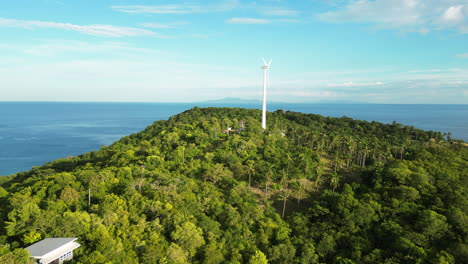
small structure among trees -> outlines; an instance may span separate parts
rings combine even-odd
[[[26,248],[29,252],[32,258],[34,258],[38,264],[47,264],[52,263],[57,264],[61,264],[65,261],[71,260],[73,257],[73,250],[81,246],[76,242],[77,238],[46,238]]]

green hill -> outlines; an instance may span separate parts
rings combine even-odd
[[[78,237],[82,247],[75,251],[74,263],[380,263],[467,263],[468,257],[468,149],[463,143],[446,141],[441,133],[421,130],[395,123],[389,125],[376,122],[359,121],[348,118],[331,118],[279,110],[268,114],[268,130],[262,131],[260,124],[261,111],[236,108],[195,108],[164,121],[158,121],[139,133],[125,137],[108,147],[76,157],[61,159],[13,176],[0,178],[0,263],[27,263],[28,255],[21,249],[45,237]]]

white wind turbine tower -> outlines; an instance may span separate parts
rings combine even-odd
[[[264,62],[264,66],[262,66],[263,71],[264,71],[263,90],[263,98],[262,117],[262,129],[265,130],[266,128],[266,91],[267,87],[269,84],[269,68],[272,61],[271,58],[268,63],[266,62],[264,58],[262,58],[263,62]]]

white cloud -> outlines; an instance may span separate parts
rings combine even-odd
[[[463,58],[468,58],[468,53],[463,53],[465,54],[457,54],[456,57]]]
[[[195,13],[218,12],[229,11],[239,6],[238,0],[225,0],[219,4],[213,5],[208,5],[204,6],[200,5],[184,3],[177,4],[161,5],[120,5],[112,6],[113,10],[128,13],[142,13],[165,14],[186,14]]]
[[[137,36],[152,35],[156,35],[156,33],[148,30],[130,27],[122,27],[110,25],[89,25],[85,26],[66,23],[40,21],[20,20],[12,19],[0,18],[0,27],[12,27],[28,29],[41,28],[46,28],[59,29],[78,32],[89,35],[109,37],[116,37]]]
[[[51,39],[49,40],[42,40],[37,43],[21,44],[12,44],[2,46],[5,48],[29,55],[40,56],[42,57],[47,56],[60,56],[66,54],[80,55],[85,57],[88,56],[94,58],[97,56],[114,56],[118,57],[127,56],[138,56],[145,57],[149,55],[156,55],[161,56],[162,53],[168,54],[168,51],[160,52],[159,50],[134,47],[127,43],[123,42],[112,42],[108,41],[100,42],[90,42],[69,40]]]
[[[294,19],[269,19],[251,18],[233,18],[226,20],[225,23],[232,24],[261,24],[280,23],[300,23],[301,21],[302,20]]]
[[[412,73],[425,73],[430,72],[434,73],[435,72],[441,72],[444,70],[438,69],[430,69],[428,70],[412,70],[407,72]]]
[[[331,91],[276,91],[268,93],[272,95],[283,96],[287,96],[302,97],[302,99],[306,100],[308,99],[303,97],[313,97],[314,99],[327,98],[334,98],[338,96],[339,95],[335,92]]]
[[[457,85],[468,84],[468,81],[451,81],[453,82],[449,82],[449,84],[456,84]]]
[[[399,29],[403,31],[408,31],[419,32],[423,34],[427,33],[432,30],[440,30],[449,29],[458,31],[462,33],[468,33],[468,20],[465,18],[468,13],[468,6],[466,0],[380,0],[358,0],[349,2],[344,7],[340,7],[336,10],[322,13],[317,15],[317,18],[323,21],[340,23],[341,22],[369,23],[381,28],[388,28]]]
[[[272,21],[276,22],[289,23],[301,23],[302,21],[298,19],[276,19]]]
[[[142,23],[141,26],[149,28],[167,29],[171,28],[175,28],[179,26],[188,24],[188,22],[174,22],[170,23]]]
[[[204,11],[200,6],[178,5],[165,5],[157,6],[135,5],[126,5],[124,6],[111,6],[114,10],[127,13],[144,13],[167,14],[181,14],[196,13]]]
[[[262,12],[264,15],[275,16],[297,16],[299,13],[300,12],[295,10],[283,8],[267,8],[262,11]]]
[[[9,91],[2,94],[2,100],[51,100],[80,101],[167,101],[190,101],[203,100],[211,96],[224,97],[235,88],[248,86],[252,87],[257,83],[256,78],[235,73],[235,69],[221,69],[214,65],[204,65],[179,63],[170,59],[160,59],[156,56],[151,56],[146,59],[137,58],[73,60],[62,62],[45,62],[22,64],[12,66],[0,67],[0,78],[4,87],[15,87]],[[24,78],[24,72],[28,72],[28,78]],[[213,79],[214,75],[218,77]]]
[[[458,6],[451,6],[448,8],[446,10],[442,16],[442,18],[443,20],[448,22],[449,23],[459,23],[463,21],[464,20],[463,7],[465,6],[461,5],[456,5]]]
[[[208,4],[204,5],[184,3],[177,3],[165,5],[118,5],[112,6],[112,9],[116,11],[128,13],[169,14],[184,14],[203,13],[222,12],[231,11],[235,9],[252,10],[264,16],[289,17],[297,17],[301,12],[293,9],[281,7],[264,6],[260,5],[256,2],[246,3],[241,3],[237,0],[226,0],[218,4]],[[267,19],[249,18],[232,18],[226,21],[227,23],[238,24],[264,24],[273,22],[296,23],[301,22],[299,19],[287,19],[287,18],[271,20]],[[173,28],[175,24],[146,23],[142,25],[151,28]]]
[[[2,93],[2,100],[32,100],[107,101],[194,101],[230,97],[248,96],[257,99],[261,99],[261,72],[238,66],[218,65],[207,65],[192,63],[180,63],[180,54],[167,54],[163,51],[154,51],[142,49],[120,42],[102,42],[98,45],[89,42],[86,47],[79,48],[86,43],[51,41],[42,46],[28,48],[38,53],[48,49],[67,49],[67,45],[71,46],[68,53],[89,52],[89,57],[78,56],[80,59],[63,60],[47,59],[34,60],[33,56],[28,56],[26,61],[22,60],[15,63],[0,60],[0,78],[2,86],[13,88]],[[320,74],[310,77],[309,73],[305,74],[310,79],[298,78],[296,73],[287,74],[278,72],[273,75],[270,92],[272,101],[302,101],[322,99],[365,101],[379,103],[466,103],[467,77],[468,70],[464,70],[458,74],[449,73],[445,76],[422,76],[403,72],[409,76],[399,75],[392,80],[385,76],[377,79],[362,79],[358,77],[350,78],[348,73],[338,74]],[[28,72],[28,78],[24,78],[24,72]],[[103,57],[95,56],[100,53]],[[328,82],[333,85],[327,87]]]
[[[379,82],[365,83],[355,83],[351,81],[350,82],[338,83],[330,83],[326,85],[329,87],[357,87],[374,86],[379,86],[384,84],[383,82],[377,81]]]
[[[318,15],[319,18],[325,21],[334,22],[344,22],[348,21],[357,22],[370,22],[386,24],[394,26],[412,25],[418,23],[420,17],[416,1],[412,0],[411,1],[405,0],[378,0],[374,1],[362,0],[357,1],[353,1],[349,4],[340,10],[327,12]]]
[[[464,70],[460,69],[461,68],[449,68],[447,69],[424,69],[412,70],[408,71],[408,73],[412,73],[423,74],[427,73],[436,74],[441,74],[454,73],[458,73]]]
[[[267,24],[272,22],[271,20],[254,18],[232,18],[225,21],[225,22],[229,24]]]

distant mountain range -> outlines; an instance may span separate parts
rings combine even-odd
[[[200,103],[207,103],[212,104],[210,103],[223,104],[260,104],[263,102],[259,100],[249,99],[244,99],[238,98],[226,97],[226,98],[203,101],[199,102]]]
[[[261,104],[262,102],[261,100],[249,99],[236,98],[230,97],[226,97],[226,98],[203,101],[202,101],[198,103],[211,104]],[[272,101],[268,101],[268,104],[308,104],[314,103],[315,104],[371,104],[367,102],[352,101],[348,100],[322,100],[320,101],[314,101],[292,102],[284,102]]]

